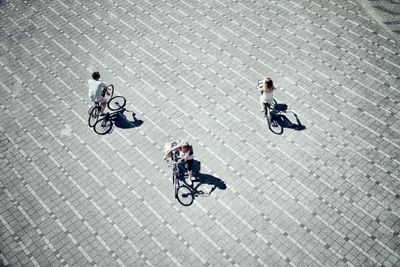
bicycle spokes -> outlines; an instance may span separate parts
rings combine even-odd
[[[192,204],[194,200],[194,195],[192,189],[191,189],[186,185],[182,185],[178,188],[177,193],[177,198],[180,203],[185,206],[188,206]]]
[[[112,121],[108,118],[104,117],[96,122],[94,126],[94,130],[97,134],[104,135],[110,132],[113,126],[113,125]]]

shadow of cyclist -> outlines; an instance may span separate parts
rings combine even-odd
[[[223,180],[209,174],[200,173],[201,165],[200,161],[194,160],[193,165],[193,174],[195,178],[193,182],[193,188],[197,194],[198,195],[202,195],[204,196],[209,195],[216,189],[225,190],[227,187]],[[205,191],[203,191],[207,189],[209,190]]]
[[[143,124],[143,121],[136,118],[136,114],[132,112],[132,121],[127,118],[123,112],[117,112],[113,118],[114,123],[116,127],[123,129],[127,129],[139,127]]]
[[[284,128],[295,129],[293,130],[300,131],[306,129],[306,128],[301,122],[297,115],[294,111],[288,110],[288,106],[287,105],[283,103],[279,103],[274,106],[274,108],[273,113],[271,113],[273,120],[275,120],[278,124]],[[294,118],[295,118],[295,122],[292,122],[286,115],[289,114],[293,114]]]

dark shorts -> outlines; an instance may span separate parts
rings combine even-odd
[[[192,171],[193,167],[193,163],[194,161],[195,160],[191,159],[186,161],[188,168],[187,167],[188,171]]]

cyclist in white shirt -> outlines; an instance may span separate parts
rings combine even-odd
[[[265,103],[269,105],[273,103],[274,98],[273,95],[273,91],[276,90],[276,89],[271,78],[268,77],[264,79],[264,83],[263,87],[258,90],[262,92],[262,93],[260,97],[260,102],[262,107],[262,111],[265,112],[264,107],[265,109],[264,105]]]
[[[107,103],[107,99],[104,97],[107,92],[108,88],[109,88],[107,84],[100,80],[100,73],[97,71],[92,73],[92,78],[94,79],[89,79],[88,82],[88,95],[89,99],[97,104],[101,104],[101,114],[104,111]]]

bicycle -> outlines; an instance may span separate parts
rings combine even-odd
[[[94,126],[98,119],[100,115],[101,111],[101,106],[99,102],[95,102],[94,105],[89,108],[88,113],[89,117],[88,119],[88,123],[89,127],[94,127]],[[113,96],[114,92],[114,88],[113,84],[109,84],[106,89],[105,87],[102,91],[101,95],[104,97],[109,101]]]
[[[184,161],[180,156],[179,151],[170,152],[171,163],[170,168],[172,165],[172,182],[174,189],[174,193],[175,197],[178,201],[178,202],[184,206],[189,206],[193,203],[194,199],[194,194],[192,188],[185,184],[181,184],[182,177],[183,175],[183,179],[187,178],[186,174],[182,171],[180,167]],[[164,146],[168,149],[176,146],[179,142],[173,142]],[[184,168],[187,169],[186,163]],[[168,160],[165,161],[169,162]]]
[[[282,134],[283,132],[283,127],[278,123],[280,122],[276,119],[277,117],[277,111],[275,108],[276,104],[277,106],[277,102],[274,98],[270,103],[264,103],[264,115],[267,121],[268,126],[271,131],[276,134]],[[257,89],[261,89],[263,86],[263,82],[262,80],[258,80],[257,87]],[[260,93],[263,94],[263,92]]]
[[[132,112],[132,116],[136,122],[135,114],[136,115],[133,111],[130,111],[125,108],[126,103],[126,99],[124,97],[120,96],[115,96],[108,101],[107,105],[108,109],[115,112],[107,112],[101,119],[97,120],[93,127],[95,132],[100,135],[104,135],[108,133],[112,130],[114,123],[113,121],[118,113],[122,113],[126,111]]]

